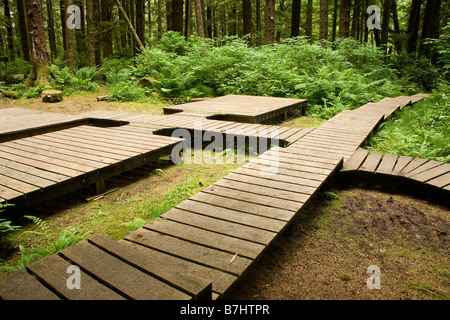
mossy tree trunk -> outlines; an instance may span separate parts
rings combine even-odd
[[[50,65],[51,65],[49,52],[46,39],[42,10],[42,4],[40,0],[26,0],[26,9],[28,20],[28,28],[30,36],[31,48],[31,60],[32,66],[31,71],[25,83],[26,86],[31,86],[35,82],[39,84],[48,85],[48,77],[50,70]]]

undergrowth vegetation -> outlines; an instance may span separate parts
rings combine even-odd
[[[332,45],[310,44],[304,37],[290,38],[274,45],[249,46],[247,39],[235,37],[202,40],[192,36],[188,42],[176,32],[167,32],[158,44],[147,48],[133,59],[111,58],[104,61],[102,67],[86,67],[71,71],[59,60],[51,67],[50,86],[64,91],[65,96],[80,91],[96,91],[101,86],[108,86],[108,100],[123,102],[152,102],[160,98],[175,98],[179,101],[187,101],[195,97],[211,97],[229,94],[240,94],[308,99],[310,116],[327,119],[343,110],[356,108],[368,102],[375,102],[387,96],[409,95],[422,91],[429,91],[437,88],[441,82],[450,77],[448,71],[449,61],[446,33],[434,43],[437,64],[433,65],[429,60],[415,58],[403,53],[387,56],[378,49],[349,38],[336,42],[334,51]],[[10,87],[29,99],[40,95],[44,87],[26,88],[20,83]],[[12,67],[7,66],[0,79],[13,79]],[[16,67],[26,73],[26,63],[18,61]]]
[[[450,146],[449,142],[450,132],[450,97],[448,94],[450,87],[447,85],[442,87],[429,98],[419,102],[408,108],[403,109],[400,116],[392,118],[381,124],[381,130],[372,138],[371,145],[372,149],[380,152],[401,155],[431,159],[443,162],[450,163]]]

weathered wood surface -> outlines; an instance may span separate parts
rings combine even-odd
[[[287,128],[271,128],[288,137],[297,137],[287,148],[274,147],[162,215],[163,219],[149,223],[117,242],[99,234],[64,250],[60,254],[45,258],[30,265],[27,272],[14,273],[0,279],[0,297],[4,299],[26,298],[105,299],[202,299],[225,297],[234,284],[290,224],[296,215],[345,163],[342,172],[362,171],[385,176],[394,174],[434,185],[449,191],[450,166],[423,159],[377,154],[359,148],[386,115],[388,107],[370,108],[358,111],[345,111],[313,130],[302,132]],[[107,148],[108,142],[96,129],[83,127],[68,130],[59,135],[54,133],[32,138],[30,143],[26,140],[1,146],[6,153],[18,147],[24,152],[40,151],[36,155],[37,159],[30,159],[16,168],[2,169],[0,176],[8,176],[20,170],[22,179],[34,174],[39,177],[32,186],[41,188],[54,181],[66,181],[84,170],[99,167],[146,150],[150,146],[160,147],[160,140],[148,138],[154,130],[183,127],[193,129],[193,121],[199,121],[196,117],[138,115],[116,112],[105,112],[107,118],[131,121],[125,128],[143,143],[133,144],[134,139],[128,139],[119,128],[107,128],[108,135],[117,138],[111,149]],[[58,152],[58,148],[64,149],[65,161],[73,160],[63,173],[55,170],[48,176],[39,176],[45,170],[35,166],[50,152]],[[214,120],[201,120],[206,130],[252,132],[261,126]],[[63,273],[69,264],[77,264],[82,270],[82,291],[70,292],[63,284],[68,275]],[[398,103],[406,105],[409,97],[393,100],[386,99],[383,103],[396,111]],[[22,285],[31,277],[35,292],[28,292]],[[14,159],[4,159],[3,163],[10,164],[21,159],[17,154]],[[0,191],[14,194],[17,190],[2,186]],[[90,161],[85,163],[72,158],[84,150],[80,157]],[[76,138],[81,131],[85,137],[81,146]],[[49,144],[40,150],[36,143],[43,141]],[[15,181],[14,187],[18,189],[27,187]],[[61,163],[54,161],[53,168],[63,168]],[[80,148],[73,153],[72,147]]]
[[[302,114],[306,114],[307,102],[305,99],[296,99],[268,97],[241,95],[227,95],[225,96],[168,107],[163,108],[165,114],[171,114],[175,113],[203,118],[211,118],[218,119],[241,122],[260,123],[274,119],[280,116],[284,116],[289,112],[296,110],[300,110]]]

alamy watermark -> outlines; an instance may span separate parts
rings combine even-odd
[[[370,275],[368,278],[366,283],[368,288],[369,289],[373,290],[374,289],[381,289],[381,271],[379,267],[375,265],[370,265],[367,269],[366,273]]]
[[[368,30],[372,30],[376,29],[380,30],[381,28],[381,10],[379,6],[375,5],[371,5],[367,7],[366,13],[371,15],[369,17],[366,22],[366,23]]]
[[[68,278],[67,277],[66,284],[67,288],[71,290],[76,289],[81,289],[81,271],[78,265],[71,265],[67,267],[66,273],[71,274]]]
[[[77,30],[81,29],[81,10],[79,6],[75,5],[71,5],[67,7],[67,9],[66,13],[69,15],[66,21],[66,25],[69,30],[77,29]]]

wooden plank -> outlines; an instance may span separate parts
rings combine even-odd
[[[251,193],[273,198],[273,197],[292,201],[298,203],[304,203],[309,197],[309,196],[299,193],[283,190],[275,189],[271,187],[256,185],[238,181],[230,180],[226,176],[213,184],[216,186],[220,186],[225,187],[243,192]]]
[[[429,161],[417,167],[404,175],[407,177],[411,177],[419,174],[441,165],[443,163],[433,160],[429,160]]]
[[[82,269],[103,282],[127,298],[139,300],[170,299],[176,300],[181,299],[185,300],[191,298],[188,295],[172,287],[137,269],[94,246],[86,241],[82,241],[61,251],[60,255],[72,261]]]
[[[202,192],[213,194],[224,197],[234,199],[240,200],[253,203],[273,207],[297,212],[302,205],[303,204],[298,202],[272,197],[257,194],[248,192],[243,192],[242,190],[238,190],[232,189],[215,184],[203,189]]]
[[[402,171],[404,167],[410,163],[413,158],[414,157],[404,156],[400,156],[397,160],[396,164],[391,174],[393,175],[397,175]]]
[[[13,169],[6,167],[0,165],[0,174],[12,178],[34,185],[40,188],[43,188],[48,187],[55,184],[55,182],[33,175]]]
[[[216,195],[200,192],[191,197],[193,200],[214,205],[219,207],[233,209],[231,210],[241,211],[270,218],[279,220],[288,221],[292,218],[295,212],[278,208],[270,207],[266,206],[239,200],[235,199],[231,199]]]
[[[232,173],[227,175],[225,179],[230,179],[235,181],[247,183],[261,186],[265,187],[269,187],[280,190],[285,190],[295,192],[302,194],[309,196],[308,197],[314,193],[316,189],[311,187],[301,186],[292,183],[286,182],[281,181],[271,180],[266,176],[252,176],[237,172]]]
[[[56,255],[50,255],[27,266],[27,269],[36,276],[49,287],[50,287],[61,296],[70,300],[124,300],[125,298],[110,289],[96,280],[86,273],[80,270],[80,289],[69,289],[67,286],[67,280],[71,274],[67,274],[68,267],[73,264]]]
[[[341,170],[341,172],[354,171],[359,169],[359,168],[366,158],[369,152],[367,150],[360,148],[358,148],[349,160],[345,162]]]
[[[426,182],[428,184],[441,188],[445,187],[446,185],[450,185],[450,172],[445,174],[444,174],[434,178]]]
[[[89,242],[94,244],[103,250],[140,269],[158,279],[165,282],[191,296],[195,299],[211,299],[211,281],[207,279],[212,275],[212,271],[202,267],[181,259],[164,254],[154,250],[125,241],[118,242],[101,234],[90,237]]]
[[[313,193],[322,183],[321,181],[306,179],[299,177],[295,177],[282,174],[276,173],[276,167],[273,168],[274,171],[270,171],[264,168],[259,169],[255,169],[243,167],[240,167],[233,172],[252,176],[267,178],[269,180],[291,183],[297,185],[299,190],[301,189],[303,193],[308,192]]]
[[[102,168],[108,165],[104,163],[90,160],[90,159],[81,158],[77,156],[70,155],[64,154],[57,152],[49,151],[40,148],[40,145],[28,146],[27,145],[14,142],[8,142],[2,144],[4,145],[18,150],[25,151],[38,155],[50,158],[54,158],[59,160],[63,160],[71,163],[75,163],[84,166],[88,166],[89,168],[93,168],[97,169]]]
[[[223,251],[196,244],[171,236],[157,232],[145,228],[141,228],[128,235],[125,239],[132,242],[143,245],[156,250],[206,266],[220,270],[239,277],[250,264],[251,264],[252,260],[240,256],[235,257],[235,254]],[[236,259],[232,260],[234,256]]]
[[[303,159],[303,157],[298,155],[284,154],[277,152],[268,151],[263,154],[258,156],[259,161],[273,161],[274,157],[279,162],[279,166],[285,168],[291,168],[298,167],[309,171],[307,172],[312,172],[324,174],[327,174],[332,171],[335,167],[335,165],[327,163],[319,162],[315,162],[314,158],[308,157],[307,159]],[[291,157],[288,156],[291,155]]]
[[[376,171],[377,174],[383,174],[390,175],[392,172],[395,166],[398,157],[397,155],[389,154],[383,154],[382,160],[381,161]]]
[[[0,184],[9,188],[25,194],[39,190],[40,190],[40,188],[36,186],[16,179],[0,174]]]
[[[31,159],[35,163],[39,163],[38,166],[40,168],[71,176],[76,176],[85,173],[89,171],[94,171],[96,168],[75,163],[65,161],[40,155],[34,154],[30,152],[22,150],[15,149],[8,147],[0,145],[1,156],[5,158],[13,160],[18,159],[23,159],[23,163],[29,163]]]
[[[33,141],[30,139],[23,139],[14,141],[15,143],[38,148],[50,152],[54,155],[58,155],[60,154],[68,156],[72,156],[74,157],[83,159],[88,164],[95,166],[99,166],[99,163],[110,164],[117,163],[117,160],[108,158],[107,157],[103,157],[97,154],[91,153],[85,153],[78,151],[76,151],[59,147],[54,147],[47,143],[43,144],[42,141],[37,140]]]
[[[424,182],[435,178],[450,172],[450,164],[440,164],[427,170],[414,174],[411,171],[410,175],[407,175],[408,177],[417,181]]]
[[[229,236],[235,238],[244,240],[264,245],[268,245],[273,240],[277,233],[265,230],[227,221],[206,216],[174,208],[165,214],[164,213],[164,218],[184,224]],[[252,243],[252,252],[256,251],[256,255],[247,256],[250,258],[255,258],[264,247],[254,246]],[[234,249],[233,252],[244,252],[246,251]],[[261,250],[255,250],[254,248],[258,248]],[[243,257],[247,254],[242,253]],[[230,246],[229,241],[227,246]]]
[[[6,187],[8,186],[1,185],[1,181],[0,184],[0,197],[6,200],[10,200],[24,195],[23,193],[13,189]]]
[[[127,159],[129,157],[122,155],[118,155],[111,152],[107,152],[94,149],[90,149],[72,145],[58,139],[47,137],[42,135],[31,138],[26,139],[36,143],[43,144],[57,148],[61,148],[60,152],[64,153],[68,152],[66,151],[75,152],[79,153],[81,157],[91,157],[91,155],[102,157],[107,162],[111,162],[111,163]]]
[[[428,161],[428,159],[419,158],[415,158],[409,162],[398,174],[398,175],[402,175],[402,176],[407,174],[413,170],[420,166]]]
[[[283,221],[273,219],[261,216],[251,214],[226,208],[219,207],[206,203],[195,201],[191,199],[187,199],[175,207],[184,210],[223,220],[237,223],[269,231],[278,232],[287,224]]]
[[[359,169],[360,171],[374,173],[377,168],[380,162],[383,154],[375,152],[370,152],[363,163]]]
[[[234,253],[238,252],[242,256],[252,259],[256,258],[264,248],[276,235],[276,233],[214,218],[182,210],[178,208],[173,208],[162,216],[169,220],[161,221],[156,221],[145,226],[145,228],[151,229],[163,233],[173,235],[186,240],[210,247]]]
[[[306,178],[312,180],[323,181],[330,174],[332,170],[328,169],[323,169],[315,167],[303,166],[305,165],[288,164],[280,162],[274,157],[272,157],[274,161],[267,161],[264,159],[258,157],[258,158],[251,161],[247,163],[244,167],[249,169],[262,170],[270,171],[273,167],[277,168],[276,172],[279,174],[290,175],[295,177],[299,177]]]
[[[0,298],[4,300],[59,300],[59,298],[52,292],[48,289],[32,276],[24,271],[20,270],[5,275],[0,278]]]

